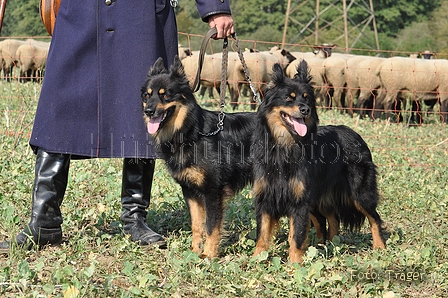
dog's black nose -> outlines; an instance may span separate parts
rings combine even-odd
[[[145,115],[149,117],[153,116],[155,112],[155,109],[153,108],[146,108],[144,111]]]
[[[309,106],[306,105],[302,105],[299,109],[302,115],[305,116],[309,114],[310,113],[310,109]]]

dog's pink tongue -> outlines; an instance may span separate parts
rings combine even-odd
[[[289,119],[291,119],[293,123],[294,129],[301,137],[304,137],[306,135],[307,131],[307,127],[305,123],[303,118],[296,118],[292,117]]]
[[[149,134],[153,134],[156,133],[159,127],[162,120],[163,115],[162,115],[158,117],[152,117],[149,121],[147,125],[147,130]]]

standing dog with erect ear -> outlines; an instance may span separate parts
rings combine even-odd
[[[255,198],[257,229],[257,240],[254,256],[268,249],[274,230],[278,225],[279,219],[285,216],[289,218],[289,257],[291,262],[301,262],[308,245],[307,241],[310,224],[310,214],[324,216],[328,221],[328,237],[330,241],[339,231],[340,222],[349,229],[359,229],[366,217],[370,223],[374,248],[384,248],[385,244],[381,234],[382,221],[376,210],[379,199],[377,187],[377,172],[369,148],[361,136],[346,126],[318,126],[318,118],[313,88],[310,84],[311,79],[306,61],[302,61],[298,66],[296,75],[292,79],[285,76],[281,67],[277,63],[273,68],[274,72],[263,102],[260,106],[257,115],[257,128],[254,132],[252,140],[254,162],[253,169],[253,193]]]

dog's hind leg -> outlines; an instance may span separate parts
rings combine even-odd
[[[339,230],[340,224],[339,220],[336,214],[334,213],[330,213],[332,214],[326,214],[325,216],[328,222],[328,238],[331,242],[335,236],[339,234]]]
[[[192,251],[200,255],[202,252],[202,247],[203,237],[205,229],[205,212],[204,203],[201,199],[191,198],[185,198],[188,205],[191,219],[192,237],[192,245],[191,247]]]
[[[367,217],[368,220],[370,224],[372,234],[373,244],[373,248],[375,249],[379,248],[381,249],[385,248],[385,244],[382,237],[382,221],[379,215],[375,209],[377,209],[371,206],[370,207],[366,206],[361,206],[359,202],[355,200],[354,204],[357,210],[358,210]]]
[[[308,245],[308,234],[310,226],[309,213],[306,208],[302,208],[298,212],[289,217],[290,230],[288,239],[290,247],[289,248],[289,256],[290,262],[295,263],[301,263],[303,260],[303,255],[304,255]]]
[[[319,240],[318,244],[324,244],[326,240],[327,236],[326,222],[326,218],[321,214],[317,211],[313,212],[310,212],[310,218],[316,231],[316,236]]]
[[[279,226],[278,219],[275,218],[266,213],[261,214],[257,214],[257,239],[255,251],[253,256],[259,255],[262,251],[267,251],[269,248],[273,234],[274,230],[276,230]]]
[[[339,234],[339,228],[340,224],[339,220],[337,216],[334,212],[332,213],[328,213],[322,214],[318,211],[314,211],[310,213],[310,218],[316,230],[316,236],[320,239],[319,244],[324,244],[327,239],[331,241],[333,237]],[[328,231],[326,225],[328,221]]]

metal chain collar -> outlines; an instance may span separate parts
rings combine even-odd
[[[225,103],[226,85],[227,79],[228,57],[228,38],[225,38],[223,43],[222,60],[221,82],[220,85],[220,111],[218,115],[218,119],[217,128],[214,132],[205,133],[200,132],[198,133],[204,136],[213,136],[217,134],[221,131],[223,130],[224,126],[225,112],[224,114]]]

